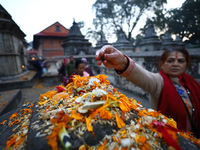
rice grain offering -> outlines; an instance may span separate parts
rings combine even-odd
[[[39,100],[35,105],[29,132],[30,136],[27,141],[27,149],[34,149],[40,147],[40,148],[56,150],[61,149],[98,150],[102,150],[106,149],[111,150],[137,150],[141,149],[143,150],[156,149],[160,150],[165,149],[174,149],[181,150],[183,145],[179,143],[179,138],[187,140],[198,150],[200,146],[200,140],[193,137],[192,133],[188,132],[183,132],[177,129],[177,126],[175,121],[154,110],[145,108],[138,102],[135,99],[129,98],[125,95],[121,93],[111,85],[104,74],[90,77],[85,77],[75,76],[72,83],[69,84],[65,87],[60,85],[53,90],[40,95]],[[9,144],[6,148],[13,148],[14,142]]]

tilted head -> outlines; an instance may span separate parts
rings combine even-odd
[[[185,71],[186,67],[189,67],[190,63],[190,57],[188,51],[184,48],[176,47],[174,48],[166,49],[163,53],[160,58],[160,61],[159,66],[161,70],[163,70],[164,73],[169,76],[176,77],[180,76]]]
[[[85,63],[81,60],[77,60],[75,63],[75,67],[77,71],[77,73],[81,76],[83,76],[83,73],[85,69]]]

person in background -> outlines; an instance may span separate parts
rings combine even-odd
[[[42,72],[43,74],[47,73],[47,66],[45,62],[45,59],[43,57],[39,57],[40,61],[39,61],[42,68]]]
[[[167,49],[164,51],[160,58],[160,64],[159,62],[160,69],[159,73],[153,73],[146,70],[133,61],[132,59],[123,54],[115,48],[107,45],[98,50],[96,54],[97,65],[101,65],[103,63],[105,67],[110,68],[114,68],[117,73],[130,81],[141,88],[150,93],[150,103],[152,108],[160,112],[168,117],[173,118],[177,122],[177,126],[180,130],[193,132],[194,136],[198,138],[200,137],[200,86],[197,81],[195,81],[193,77],[185,73],[185,69],[189,66],[190,62],[190,57],[187,50],[183,48],[178,48],[178,47]]]
[[[39,59],[36,59],[36,60],[33,65],[34,65],[34,69],[35,68],[37,72],[37,75],[40,79],[42,76],[42,68],[40,64]]]
[[[85,58],[80,59],[85,63],[85,70],[88,74],[89,73],[90,76],[94,76],[92,69],[87,65],[87,59]]]
[[[65,71],[66,77],[72,76],[70,75],[74,73],[76,69],[75,68],[75,61],[73,56],[71,54],[70,59],[70,61],[66,64],[65,69]]]
[[[65,69],[67,62],[68,64],[68,59],[64,59],[64,62],[62,62],[61,67],[59,69],[59,74],[62,75],[62,78],[64,86],[66,86],[68,81],[68,77],[66,77]]]
[[[82,77],[89,76],[89,75],[85,70],[84,72],[85,68],[85,63],[81,60],[77,60],[75,63],[75,65],[76,71],[69,77],[68,84],[74,81],[71,79],[75,76],[73,75],[78,75]]]

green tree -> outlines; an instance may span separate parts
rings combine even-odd
[[[161,10],[156,16],[148,20],[151,20],[155,26],[156,27],[163,31],[169,30],[172,34],[174,34],[178,35],[183,38],[188,38],[190,43],[195,43],[198,41],[200,41],[200,0],[186,0],[180,8],[176,8],[169,11],[164,14]]]
[[[86,38],[87,38],[91,40],[92,42],[93,43],[97,41],[101,35],[101,34],[100,30],[99,32],[95,30],[91,29],[93,28],[89,28],[87,29]]]
[[[111,31],[111,30],[115,33],[123,32],[127,34],[128,36],[128,40],[131,41],[131,35],[135,27],[144,13],[148,11],[152,13],[163,9],[163,4],[166,3],[166,0],[95,0],[97,1],[93,4],[93,8],[95,11],[96,17],[93,23],[95,25],[96,29],[102,30],[102,28],[106,28],[107,26],[107,31]]]
[[[194,43],[198,40],[200,40],[200,0],[186,0],[180,9],[175,9],[169,12],[171,17],[168,17],[168,27],[171,32],[175,34],[179,34],[182,38],[184,37],[189,38],[192,43]]]

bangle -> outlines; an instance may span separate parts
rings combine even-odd
[[[116,74],[121,74],[125,72],[126,71],[128,67],[130,62],[127,56],[125,54],[124,56],[126,57],[127,61],[127,63],[124,69],[121,71],[115,69],[115,71],[118,73]]]

